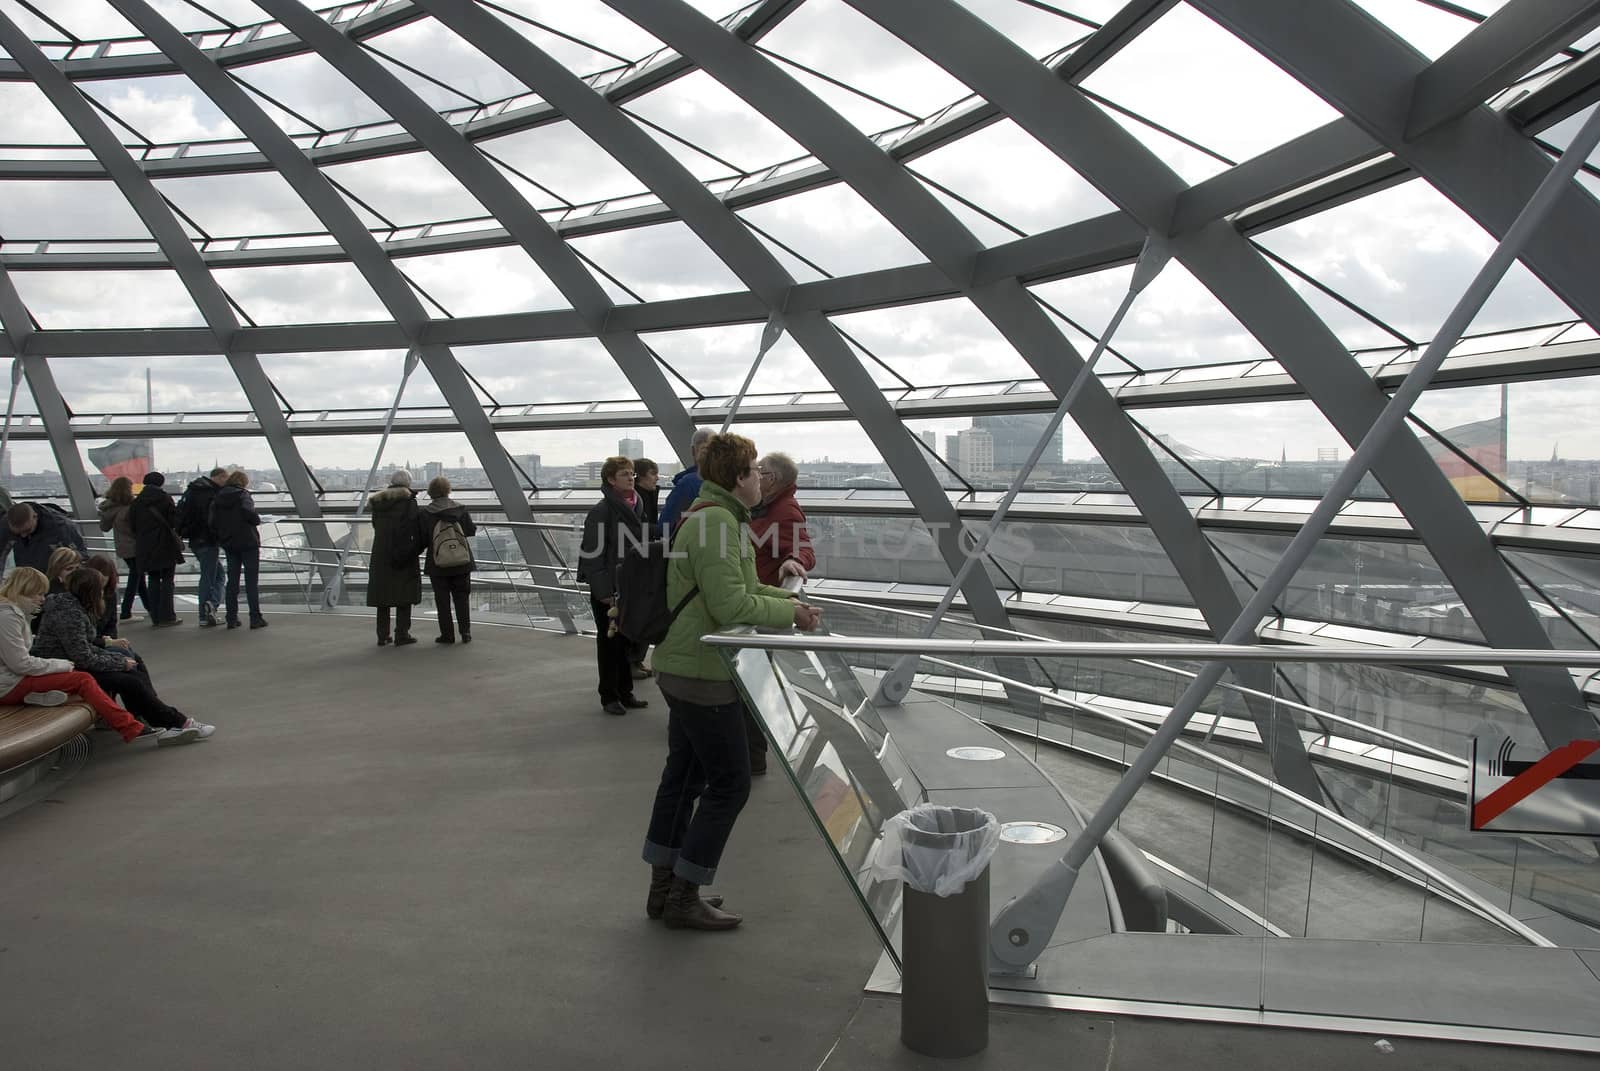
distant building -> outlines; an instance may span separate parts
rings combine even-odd
[[[643,444],[641,439],[628,437],[620,438],[618,445],[617,456],[627,457],[631,460],[644,456]]]
[[[946,461],[953,466],[956,465],[958,458],[958,442],[959,436],[956,434],[948,434],[944,437],[945,447],[943,456]]]
[[[960,431],[957,435],[957,458],[955,466],[966,477],[986,477],[992,475],[995,469],[995,441],[993,435],[986,429],[974,427]]]
[[[993,437],[993,469],[1013,472],[1021,468],[1038,442],[1051,418],[1049,414],[1007,414],[973,417],[973,427],[987,432]],[[1043,464],[1054,464],[1062,461],[1063,449],[1063,429],[1058,425],[1040,459]]]
[[[444,469],[444,465],[442,461],[430,461],[425,463],[424,468],[424,476],[426,480],[430,481],[442,475]]]
[[[1317,461],[1322,463],[1335,462],[1340,461],[1340,450],[1336,447],[1319,447],[1317,450]]]
[[[937,433],[931,430],[924,430],[917,433],[918,436],[926,446],[929,452],[937,455],[939,446]]]
[[[516,459],[529,480],[536,485],[540,484],[542,480],[541,465],[541,454],[525,454]]]

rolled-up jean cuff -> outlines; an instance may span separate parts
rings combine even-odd
[[[693,863],[680,855],[673,865],[674,875],[696,885],[701,886],[711,885],[715,882],[716,867],[707,868]]]
[[[671,867],[677,862],[679,855],[679,850],[658,844],[646,839],[643,844],[642,859],[651,866]]]

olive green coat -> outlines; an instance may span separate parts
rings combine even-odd
[[[727,681],[731,674],[718,651],[699,642],[702,635],[734,625],[780,628],[794,625],[795,602],[783,589],[762,585],[756,575],[755,552],[748,535],[749,511],[730,492],[708,481],[703,484],[692,512],[686,512],[673,540],[673,556],[668,562],[667,603],[675,607],[695,585],[700,590],[681,612],[651,658],[657,671],[692,678]]]

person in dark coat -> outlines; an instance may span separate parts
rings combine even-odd
[[[220,546],[210,521],[210,508],[230,474],[225,468],[215,466],[207,476],[198,477],[191,482],[177,502],[178,516],[177,528],[200,567],[196,600],[201,627],[216,627],[215,612],[224,599],[223,571],[219,563]]]
[[[629,640],[616,631],[611,611],[617,606],[617,575],[619,562],[629,542],[642,542],[645,534],[638,497],[633,488],[634,476],[631,459],[611,456],[602,464],[602,499],[586,514],[576,579],[589,585],[592,611],[597,631],[598,688],[603,711],[617,716],[649,704],[644,700],[635,698],[629,658]]]
[[[261,611],[259,589],[259,515],[247,489],[249,480],[247,473],[237,470],[227,475],[225,482],[212,499],[208,511],[207,526],[226,557],[227,577],[225,597],[226,628],[233,629],[241,627],[238,610],[241,570],[243,574],[251,630],[269,627]]]
[[[14,504],[5,513],[5,531],[0,536],[0,559],[10,552],[17,567],[27,566],[44,573],[52,552],[59,547],[72,547],[82,556],[89,554],[80,532],[69,516],[57,507],[44,503],[26,501]]]
[[[377,646],[385,646],[391,642],[390,609],[394,609],[393,645],[402,646],[417,642],[410,632],[411,608],[421,602],[421,575],[418,560],[419,513],[409,471],[402,469],[392,473],[388,488],[371,496],[367,502],[373,518],[373,540],[370,555],[366,605],[377,608]]]
[[[666,502],[661,505],[658,522],[669,537],[682,520],[683,514],[698,497],[702,482],[699,467],[701,451],[714,433],[709,427],[696,428],[691,438],[690,445],[691,466],[675,474]]]
[[[644,529],[651,539],[663,538],[664,534],[659,521],[659,467],[652,459],[640,458],[633,461],[635,474],[634,489],[639,498]],[[653,675],[651,670],[643,664],[649,650],[649,644],[630,641],[629,650],[630,673],[633,680],[647,679]]]
[[[455,523],[464,541],[475,533],[476,527],[466,508],[450,499],[451,485],[442,475],[431,480],[427,489],[430,501],[419,510],[419,540],[425,552],[424,570],[430,579],[435,601],[440,634],[434,642],[442,644],[453,644],[458,630],[462,644],[471,643],[470,597],[470,580],[474,565],[468,544],[466,562],[453,565],[441,565],[436,560],[436,538],[444,534],[453,537],[455,533],[440,533],[440,526]]]
[[[659,527],[659,467],[652,459],[640,458],[633,461],[635,476],[634,488],[640,499],[641,505],[641,516],[649,532],[654,535]]]
[[[129,517],[135,538],[135,558],[144,572],[152,610],[153,626],[172,627],[182,624],[174,609],[174,580],[177,566],[183,562],[182,542],[176,530],[177,515],[174,500],[164,489],[164,473],[150,472],[144,476],[144,484],[130,508]]]

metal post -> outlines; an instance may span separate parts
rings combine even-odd
[[[3,428],[0,428],[0,468],[2,468],[9,446],[9,434],[13,419],[16,401],[23,372],[21,356],[13,358],[11,363],[9,396]]]
[[[1170,258],[1170,252],[1165,241],[1153,235],[1146,239],[1125,296],[1087,361],[1079,370],[1048,422],[1041,436],[984,529],[979,534],[924,629],[923,639],[932,638],[968,575],[984,555],[991,540],[1040,459],[1050,439],[1063,422],[1136,297],[1158,275]],[[893,706],[901,703],[910,688],[917,658],[914,654],[901,657],[883,678],[873,698],[874,705]]]
[[[408,351],[404,360],[403,369],[394,400],[386,416],[383,431],[356,507],[356,523],[352,524],[345,545],[341,547],[331,583],[324,588],[324,608],[330,610],[335,607],[341,590],[346,560],[351,545],[355,542],[361,516],[369,496],[371,487],[382,459],[383,453],[407,383],[419,360],[421,346],[413,345]]]
[[[757,354],[742,385],[731,402],[721,430],[723,434],[728,431],[762,361],[767,353],[784,331],[784,327],[781,310],[774,309],[765,325]]]
[[[1433,378],[1441,364],[1551,208],[1563,196],[1576,171],[1600,143],[1600,109],[1596,108],[1527,203],[1447,318],[1428,348],[1374,421],[1346,465],[1220,642],[1231,645],[1254,639],[1256,626],[1304,563],[1343,505]],[[1064,854],[1023,895],[1010,901],[997,915],[990,931],[990,957],[1003,971],[1023,968],[1042,953],[1056,926],[1081,868],[1227,669],[1223,661],[1208,662],[1178,700],[1158,730]]]

